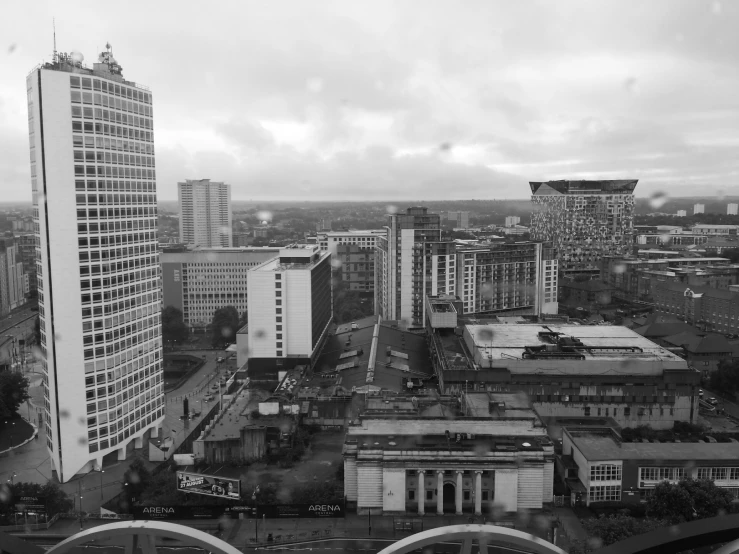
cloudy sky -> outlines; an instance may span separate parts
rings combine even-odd
[[[160,199],[176,199],[176,181],[188,178],[209,178],[232,183],[234,199],[426,200],[448,198],[522,198],[528,196],[527,181],[566,178],[638,178],[640,197],[663,191],[673,195],[739,193],[739,2],[685,1],[560,1],[298,0],[77,2],[4,0],[0,34],[0,180],[1,200],[30,200],[25,77],[35,65],[52,57],[52,17],[56,18],[58,50],[80,51],[91,64],[108,40],[127,79],[150,86],[154,97],[156,158]]]

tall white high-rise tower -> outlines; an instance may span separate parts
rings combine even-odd
[[[180,241],[189,245],[207,247],[232,247],[232,237],[231,190],[230,185],[220,182],[212,182],[208,179],[190,180],[178,183],[178,194],[180,213]]]
[[[151,93],[147,88],[124,79],[109,45],[90,69],[82,64],[82,54],[54,54],[54,61],[36,67],[27,77],[31,172],[37,253],[38,290],[45,401],[44,433],[53,468],[61,482],[68,482],[75,474],[101,467],[105,455],[117,452],[118,459],[125,459],[128,446],[140,447],[148,430],[155,437],[163,420],[164,406],[160,309],[161,291],[156,221],[157,211]]]

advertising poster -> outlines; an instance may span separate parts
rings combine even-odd
[[[178,471],[176,475],[178,491],[232,499],[236,500],[240,499],[240,480],[231,478],[211,476],[188,472]]]

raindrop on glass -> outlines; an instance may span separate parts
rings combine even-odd
[[[652,194],[649,199],[649,203],[650,207],[654,209],[658,209],[662,207],[668,200],[668,196],[663,192],[659,191]]]
[[[322,91],[324,87],[324,83],[322,79],[315,77],[307,80],[306,86],[307,90],[312,93],[318,93]]]

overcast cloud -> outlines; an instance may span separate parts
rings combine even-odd
[[[56,17],[58,50],[81,51],[90,65],[108,40],[127,79],[150,86],[154,99],[157,182],[160,199],[176,199],[176,181],[207,177],[231,183],[234,199],[385,200],[460,198],[527,198],[527,181],[566,178],[637,178],[639,196],[661,191],[674,195],[739,192],[739,2],[681,1],[461,1],[292,1],[174,2],[155,0],[118,3],[85,2],[3,2],[0,38],[0,169],[2,200],[30,200],[25,76],[35,65],[52,57],[52,16]]]

